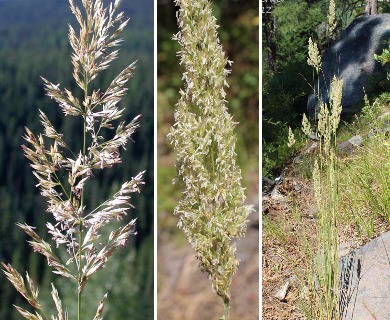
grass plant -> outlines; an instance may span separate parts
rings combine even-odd
[[[55,248],[36,233],[34,227],[21,223],[17,224],[31,239],[29,243],[35,251],[46,257],[48,263],[58,275],[69,279],[77,284],[77,319],[84,319],[83,310],[92,306],[83,306],[82,299],[85,286],[94,273],[106,266],[108,260],[117,249],[126,245],[130,236],[135,235],[135,219],[111,231],[107,239],[103,239],[103,230],[110,229],[110,222],[122,219],[133,206],[129,203],[131,194],[140,191],[139,187],[143,184],[143,171],[123,184],[113,196],[95,208],[88,208],[85,204],[86,193],[85,187],[96,171],[111,167],[121,162],[120,151],[139,127],[140,116],[135,117],[130,123],[116,122],[121,116],[124,110],[119,108],[118,104],[127,90],[124,86],[132,76],[135,68],[135,63],[130,64],[111,83],[106,90],[95,89],[93,82],[100,72],[108,68],[110,64],[117,56],[118,52],[115,48],[121,43],[120,35],[129,20],[122,12],[118,13],[121,0],[116,0],[106,8],[101,0],[82,0],[84,14],[75,4],[73,0],[69,0],[71,10],[80,26],[79,32],[69,25],[69,39],[73,52],[71,56],[74,80],[84,94],[79,99],[70,91],[43,79],[47,95],[56,101],[65,115],[82,119],[79,127],[83,137],[80,151],[71,150],[66,141],[72,138],[64,136],[56,130],[46,115],[39,111],[44,134],[34,135],[27,127],[24,138],[29,145],[23,147],[25,155],[30,161],[42,195],[48,202],[47,212],[51,214],[46,225],[48,232],[55,244]],[[8,279],[33,308],[35,313],[17,306],[15,307],[24,318],[32,320],[54,319],[63,320],[68,319],[68,314],[62,303],[57,290],[52,283],[52,296],[57,311],[57,315],[48,316],[39,300],[37,287],[27,272],[25,279],[10,264],[3,264],[3,271]],[[94,320],[103,319],[103,310],[107,295],[106,293],[98,305]],[[67,258],[63,261],[61,248],[66,249]]]
[[[308,295],[311,302],[309,319],[338,319],[339,302],[338,287],[338,201],[339,194],[338,190],[337,175],[336,140],[336,131],[340,120],[341,106],[341,81],[334,78],[331,85],[331,108],[320,102],[320,109],[318,115],[317,132],[317,136],[319,140],[319,151],[317,159],[314,162],[313,177],[314,195],[318,212],[317,241],[314,250],[307,250],[309,260],[313,261],[308,277]]]
[[[314,196],[318,211],[317,242],[312,250],[306,246],[307,257],[312,266],[307,277],[308,288],[307,293],[310,304],[306,310],[308,319],[316,319],[325,320],[339,319],[338,258],[338,219],[339,195],[337,177],[338,163],[336,155],[337,140],[336,133],[340,122],[342,90],[342,81],[334,77],[331,81],[329,92],[329,104],[322,102],[320,95],[319,80],[317,88],[318,111],[315,112],[317,121],[315,130],[319,145],[317,158],[314,160],[313,179]],[[310,37],[308,48],[308,64],[315,69],[317,76],[321,74],[322,68],[321,57],[316,43]],[[328,24],[330,33],[334,27],[334,1],[330,0]],[[308,119],[304,115],[302,125],[302,131],[310,137],[312,130]],[[288,138],[290,146],[294,144],[294,138],[291,133]]]
[[[224,319],[229,320],[230,298],[230,290],[233,276],[237,269],[238,261],[235,255],[236,247],[232,240],[244,235],[246,228],[246,219],[252,207],[242,205],[245,199],[244,190],[241,185],[241,172],[236,163],[235,145],[236,141],[234,130],[235,124],[227,110],[225,98],[226,77],[230,72],[225,66],[233,64],[225,56],[218,38],[216,20],[212,13],[211,4],[208,0],[178,0],[174,2],[179,8],[177,16],[180,31],[174,36],[181,48],[179,52],[180,62],[185,68],[183,75],[184,87],[180,92],[180,97],[175,114],[175,123],[168,137],[177,153],[176,161],[177,177],[175,181],[183,187],[182,197],[173,212],[179,217],[178,227],[184,231],[189,242],[194,248],[202,270],[208,274],[215,292],[222,298],[224,305]]]
[[[325,320],[337,320],[345,318],[345,295],[339,281],[343,271],[339,269],[339,251],[338,246],[341,236],[348,234],[349,245],[356,245],[356,234],[349,234],[356,230],[364,241],[390,228],[389,206],[390,174],[389,160],[390,156],[389,139],[389,94],[383,94],[371,104],[366,96],[362,114],[354,118],[352,123],[340,125],[342,82],[334,77],[330,82],[328,105],[323,103],[319,96],[314,129],[305,115],[302,124],[302,131],[308,136],[315,132],[318,143],[316,150],[312,175],[315,205],[316,232],[311,234],[301,229],[311,225],[300,226],[300,216],[293,207],[292,214],[296,221],[293,232],[297,234],[297,249],[304,257],[302,264],[295,271],[299,276],[304,269],[308,271],[299,279],[304,297],[300,306],[306,319]],[[337,148],[339,137],[344,141],[357,134],[363,136],[364,142],[349,155],[339,153]],[[313,67],[318,77],[322,73],[321,56],[315,42],[310,38],[308,63]],[[267,219],[264,224],[268,233],[272,234],[277,244],[277,232],[282,227]],[[331,34],[333,20],[331,16],[335,6],[331,0],[329,10],[329,30]],[[298,141],[290,129],[288,137],[289,147]],[[316,96],[321,92],[317,81],[314,87]],[[356,227],[351,229],[351,222]],[[307,210],[306,205],[301,206]]]
[[[319,143],[319,151],[318,156],[314,163],[313,177],[314,195],[319,213],[317,243],[312,275],[314,279],[310,279],[309,286],[309,294],[312,298],[311,318],[329,320],[339,318],[338,245],[338,194],[337,171],[338,167],[336,155],[337,140],[336,133],[340,122],[342,90],[342,81],[334,77],[331,82],[329,93],[329,106],[322,102],[318,95],[319,109],[316,132]],[[321,68],[321,60],[315,44],[309,40],[309,59],[315,62],[314,66],[318,75]],[[334,0],[330,0],[328,25],[330,35],[335,25],[335,5]],[[303,129],[305,133],[310,132],[308,123],[304,117]],[[317,92],[319,96],[320,87]]]
[[[361,115],[357,116],[352,124],[344,124],[338,133],[346,139],[354,135],[358,134],[364,137],[364,144],[358,148],[354,150],[353,154],[346,156],[344,154],[336,155],[337,140],[331,139],[330,150],[324,150],[325,143],[324,136],[321,140],[321,149],[318,153],[313,172],[313,181],[316,204],[318,214],[317,233],[315,238],[303,230],[297,232],[299,251],[304,253],[303,269],[308,271],[301,280],[301,288],[305,295],[300,304],[300,308],[305,314],[307,319],[342,319],[341,306],[342,292],[338,284],[338,273],[337,230],[343,229],[356,230],[353,240],[354,244],[360,238],[360,244],[389,229],[389,191],[390,186],[389,165],[388,160],[390,156],[389,142],[385,132],[388,108],[388,102],[386,95],[377,98],[372,105],[367,101]],[[331,123],[332,111],[324,118],[321,113],[328,114],[321,105],[322,110],[319,114],[319,121],[327,120],[324,127],[318,122],[318,135],[322,132],[331,132],[325,128]],[[276,230],[281,227],[276,224],[267,229],[276,236]],[[305,120],[303,126],[309,129],[303,131],[311,131],[309,123]],[[299,229],[299,220],[295,228]],[[351,224],[355,228],[350,229]]]

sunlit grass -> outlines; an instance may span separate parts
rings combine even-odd
[[[383,103],[383,99],[379,98],[372,106],[367,106],[364,114],[355,121],[359,124],[359,129],[361,133],[371,133],[371,135],[366,135],[362,146],[354,151],[353,155],[344,159],[341,169],[343,173],[342,179],[340,179],[340,206],[343,213],[343,219],[354,224],[360,236],[370,238],[374,235],[375,231],[374,224],[389,224],[390,218],[390,143],[385,131],[387,118],[380,116],[388,111],[388,107]]]

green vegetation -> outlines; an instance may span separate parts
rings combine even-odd
[[[353,223],[360,237],[365,239],[374,237],[381,225],[387,226],[390,221],[390,196],[389,192],[390,188],[390,164],[388,160],[390,156],[390,145],[388,139],[389,131],[389,120],[390,120],[388,104],[389,105],[388,94],[383,94],[377,98],[373,104],[367,104],[363,110],[362,115],[354,121],[354,123],[346,127],[344,130],[349,133],[353,130],[351,126],[355,127],[354,132],[366,138],[365,142],[359,149],[355,151],[353,157],[347,158],[342,162],[340,170],[343,170],[343,179],[340,179],[339,186],[342,191],[340,195],[341,209],[344,213],[343,218],[345,223]]]
[[[390,61],[390,41],[389,43],[389,48],[384,48],[381,54],[379,55],[374,54],[374,56],[375,60],[379,61],[383,65],[385,65],[389,63]],[[387,75],[387,79],[390,80],[390,71],[388,71]]]
[[[341,319],[340,308],[339,269],[338,263],[340,239],[362,243],[386,230],[390,230],[389,203],[390,176],[389,163],[390,151],[388,139],[389,131],[389,120],[388,94],[370,98],[375,101],[372,105],[365,96],[365,106],[360,114],[339,126],[340,121],[342,82],[333,77],[330,88],[330,105],[320,103],[318,116],[313,129],[308,119],[303,114],[302,131],[308,136],[316,134],[317,142],[308,142],[307,146],[314,145],[314,155],[305,157],[305,151],[297,148],[302,163],[288,169],[298,175],[307,175],[301,171],[305,166],[313,168],[311,186],[314,196],[311,206],[316,212],[311,217],[315,219],[315,233],[306,232],[303,224],[305,220],[302,205],[297,205],[300,201],[290,194],[293,204],[290,220],[295,222],[291,233],[296,236],[295,247],[296,255],[303,257],[301,263],[294,272],[299,278],[299,287],[301,298],[298,304],[305,319],[317,319],[326,320]],[[325,44],[317,34],[318,43],[309,36],[308,64],[314,68],[313,73],[316,77],[321,71],[322,66],[320,52]],[[325,32],[331,40],[333,31],[337,33],[337,25],[342,25],[340,9],[330,0],[328,19]],[[267,239],[278,242],[281,237],[282,222],[274,221],[267,215],[263,222]],[[362,145],[347,153],[337,148],[341,137],[343,142],[355,135],[360,135],[364,141]],[[277,148],[284,151],[279,154],[285,157],[290,155],[283,147],[278,147],[274,144],[281,141],[280,137],[266,134],[266,149],[271,150]],[[262,122],[271,123],[286,129],[286,122],[296,127],[296,119],[289,120],[285,114],[283,119],[265,118]],[[263,159],[263,163],[275,163],[275,167],[266,166],[262,173],[271,175],[277,172],[278,166],[285,158]],[[301,137],[296,139],[290,130],[283,129],[284,135],[284,145],[293,145],[295,140],[301,141]],[[294,98],[302,92],[295,90],[293,95],[282,97],[287,102],[291,99],[290,109],[285,109],[295,114]],[[285,69],[279,74],[270,72],[269,85],[274,86],[272,80],[283,74],[287,67],[281,64],[276,66]],[[382,55],[374,57],[383,63],[388,62],[388,49]],[[288,243],[292,238],[291,234],[287,234],[283,236]],[[276,7],[273,13],[277,15],[280,9]],[[351,18],[358,11],[351,11]],[[291,59],[300,59],[298,54]],[[284,38],[283,27],[279,27]],[[312,5],[320,4],[319,0]],[[277,111],[273,110],[275,118]],[[349,229],[349,235],[344,233]],[[265,157],[271,154],[266,152]]]
[[[263,24],[262,28],[263,36],[262,50],[263,54],[263,65],[262,102],[263,110],[262,124],[263,128],[262,135],[263,168],[262,175],[270,178],[278,176],[286,158],[291,155],[291,151],[287,147],[287,141],[280,137],[286,137],[287,127],[292,127],[294,131],[301,126],[302,114],[306,112],[308,94],[312,92],[312,86],[314,82],[315,71],[306,64],[307,54],[307,42],[310,37],[316,40],[320,53],[326,49],[342,30],[346,28],[353,19],[364,13],[365,1],[339,1],[336,5],[334,31],[330,33],[325,22],[328,16],[329,0],[302,1],[286,0],[284,1],[264,1],[262,6],[268,8],[267,13],[263,13]],[[379,2],[379,13],[389,12],[389,2]]]
[[[67,22],[76,23],[66,1],[60,3],[44,0],[39,0],[32,3],[28,1],[0,1],[0,32],[2,39],[0,46],[0,103],[2,110],[0,121],[0,192],[1,200],[0,260],[10,262],[22,273],[28,269],[31,277],[41,289],[40,295],[43,300],[50,301],[50,283],[54,280],[44,258],[32,253],[21,230],[15,227],[15,223],[24,222],[37,227],[37,233],[45,234],[46,206],[35,187],[36,181],[30,170],[21,148],[24,126],[28,126],[32,132],[41,131],[36,109],[41,108],[52,121],[53,125],[64,135],[70,148],[78,149],[83,135],[79,135],[71,118],[62,116],[54,101],[45,96],[41,75],[48,79],[54,79],[76,94],[81,92],[72,80],[72,66],[70,62],[70,47],[68,43]],[[85,204],[92,208],[119,189],[124,177],[131,177],[136,172],[146,170],[144,194],[134,198],[132,203],[136,208],[136,214],[129,216],[127,222],[136,217],[138,235],[129,242],[133,250],[124,250],[111,261],[110,267],[117,272],[100,271],[94,281],[103,290],[86,290],[85,302],[95,306],[108,289],[112,292],[106,306],[106,318],[122,319],[132,314],[134,319],[150,319],[153,314],[153,236],[153,66],[153,1],[138,3],[128,0],[122,4],[126,16],[131,17],[128,28],[123,35],[125,41],[118,59],[113,64],[111,69],[103,72],[101,77],[96,79],[96,88],[106,88],[114,77],[131,62],[137,59],[137,72],[129,83],[129,91],[120,104],[126,108],[124,116],[128,122],[139,114],[143,115],[141,122],[142,130],[136,133],[134,140],[143,143],[129,144],[126,152],[122,153],[123,164],[105,172],[96,173],[96,177],[85,192],[90,196]],[[0,299],[0,319],[21,319],[11,304],[29,308],[1,274]],[[65,289],[61,296],[65,305],[74,293],[64,284],[56,281],[54,286]],[[123,286],[115,286],[119,281]],[[72,312],[78,308],[68,308]]]

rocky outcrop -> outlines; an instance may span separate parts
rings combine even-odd
[[[390,38],[390,14],[383,14],[379,15],[364,16],[356,19],[341,33],[339,40],[334,43],[324,54],[322,58],[322,66],[323,72],[320,76],[320,96],[321,100],[327,103],[329,100],[329,93],[330,81],[334,75],[343,80],[343,94],[342,99],[343,113],[354,112],[357,104],[363,100],[364,96],[363,87],[369,94],[375,87],[375,81],[381,78],[385,79],[386,75],[386,70],[380,63],[374,60],[374,54],[380,54]],[[313,93],[308,99],[308,111],[309,115],[314,116],[317,111],[318,100],[317,95]]]
[[[338,150],[342,153],[348,155],[352,153],[354,149],[361,145],[363,143],[363,139],[360,135],[356,135],[348,140],[343,142],[338,145]]]
[[[337,147],[339,152],[345,155],[349,155],[354,152],[357,147],[361,146],[366,138],[370,139],[374,138],[378,135],[384,134],[388,138],[390,134],[390,112],[385,112],[376,119],[373,124],[374,125],[370,130],[367,135],[362,136],[358,135],[352,137],[346,141],[341,142]]]
[[[359,249],[342,258],[340,262],[340,319],[345,320],[390,319],[390,232],[387,232]]]

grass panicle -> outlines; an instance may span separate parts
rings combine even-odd
[[[140,126],[138,116],[128,123],[124,122],[114,123],[122,116],[124,109],[119,108],[118,104],[127,90],[125,84],[132,78],[136,63],[131,63],[112,81],[106,90],[92,89],[91,84],[100,72],[108,68],[118,53],[117,47],[122,41],[119,37],[129,20],[122,12],[118,12],[121,1],[117,0],[105,8],[101,0],[82,0],[83,12],[73,1],[69,0],[71,10],[80,26],[78,32],[69,24],[69,41],[73,51],[71,57],[74,81],[83,90],[83,97],[75,97],[72,92],[43,78],[46,94],[57,102],[65,116],[81,117],[83,126],[79,128],[83,138],[81,150],[75,151],[69,148],[63,135],[56,130],[44,112],[39,111],[44,134],[34,135],[27,127],[24,138],[28,144],[23,146],[24,154],[30,161],[42,195],[48,202],[47,212],[53,216],[55,223],[47,222],[48,232],[55,244],[55,248],[39,236],[32,227],[25,224],[18,224],[31,239],[29,243],[34,251],[43,255],[56,274],[68,278],[77,283],[78,319],[82,319],[82,293],[89,278],[97,271],[105,267],[109,258],[117,249],[126,245],[130,236],[135,235],[135,219],[112,231],[106,240],[101,238],[101,229],[114,220],[121,220],[133,206],[129,202],[132,194],[140,191],[144,172],[139,173],[129,181],[124,183],[114,196],[93,209],[87,209],[85,203],[85,186],[94,175],[94,171],[109,168],[121,162],[120,151]],[[35,315],[19,307],[16,308],[22,316],[28,319],[49,319],[44,313],[41,305],[38,300],[38,290],[26,273],[28,289],[22,276],[8,264],[3,264],[3,270],[9,280],[36,311]],[[52,285],[52,295],[58,314],[50,319],[66,320],[69,316],[64,311],[57,289]],[[58,247],[65,247],[69,258],[64,262],[56,252]],[[103,319],[102,315],[106,294],[99,305],[94,319]],[[107,130],[115,131],[113,135],[105,135]]]
[[[238,261],[235,254],[236,246],[232,243],[233,239],[242,237],[246,230],[246,220],[252,207],[243,205],[245,199],[244,190],[241,185],[241,172],[236,163],[235,143],[236,137],[234,132],[235,124],[227,110],[225,89],[228,85],[225,79],[231,71],[225,67],[233,64],[226,57],[218,38],[216,19],[213,15],[210,2],[206,0],[178,0],[174,2],[179,8],[177,16],[180,31],[173,37],[181,45],[178,55],[185,70],[183,74],[184,87],[180,92],[180,99],[176,106],[175,122],[168,137],[176,152],[176,161],[177,177],[175,181],[183,187],[182,197],[173,212],[179,217],[178,227],[183,230],[195,251],[201,267],[208,274],[215,292],[223,299],[225,306],[225,320],[229,318],[230,289],[233,275],[237,272]]]

